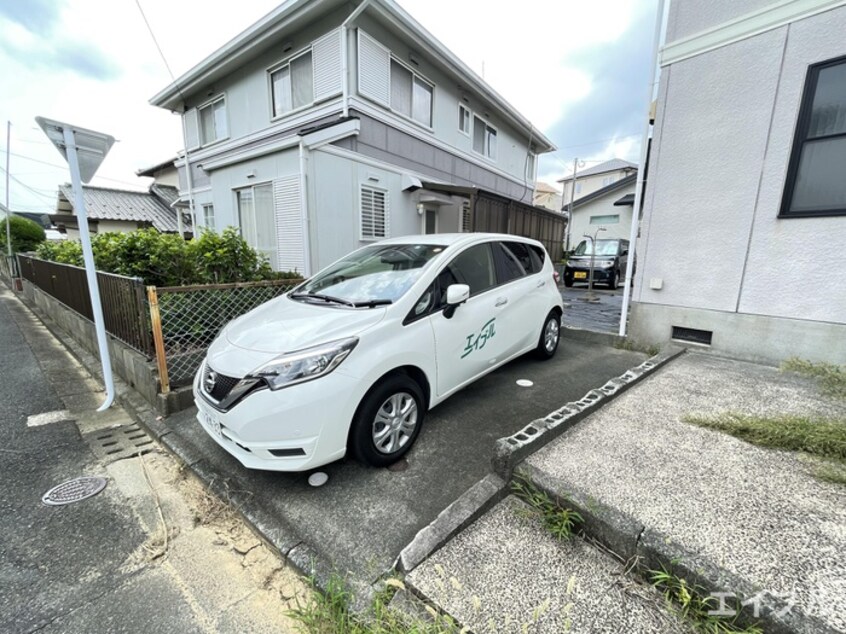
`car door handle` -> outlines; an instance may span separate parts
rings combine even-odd
[[[498,298],[495,304],[495,307],[500,307],[505,305],[509,302],[507,298],[501,297],[502,298]]]
[[[544,286],[546,282],[545,280],[542,280],[537,283],[536,287],[539,288]]]

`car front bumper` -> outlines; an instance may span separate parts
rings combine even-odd
[[[576,282],[581,282],[588,283],[590,276],[590,268],[572,267],[566,267],[564,274],[565,280]],[[606,268],[593,268],[593,282],[604,282],[609,280],[611,275],[616,270],[612,267]],[[577,273],[583,277],[576,276]]]
[[[346,452],[347,435],[354,412],[358,404],[358,381],[336,371],[323,377],[276,391],[265,388],[251,393],[227,411],[223,412],[214,407],[199,388],[202,366],[195,377],[193,388],[194,400],[198,410],[197,421],[214,441],[247,468],[263,470],[296,472],[309,470],[342,458]]]

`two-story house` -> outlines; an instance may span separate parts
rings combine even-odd
[[[573,198],[577,201],[582,198],[611,185],[629,176],[637,171],[637,165],[619,158],[615,158],[589,167],[577,170],[575,176],[575,193],[574,191],[572,174],[556,181],[562,184],[563,190],[563,205],[569,205]]]
[[[474,227],[472,204],[481,190],[491,199],[531,206],[538,154],[554,150],[554,145],[517,111],[392,0],[289,0],[218,50],[151,99],[152,104],[181,113],[187,154],[180,161],[180,197],[194,207],[198,225],[237,226],[249,243],[267,255],[276,269],[300,271],[307,275],[366,242],[403,234],[462,231]]]
[[[732,356],[777,363],[792,355],[843,364],[846,354],[846,188],[846,5],[836,0],[781,1],[738,0],[703,3],[697,0],[673,0],[668,15],[666,42],[660,57],[661,77],[638,252],[640,273],[635,280],[630,333],[641,342],[684,341]]]

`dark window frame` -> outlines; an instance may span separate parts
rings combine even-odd
[[[790,210],[795,188],[803,146],[809,140],[807,136],[811,119],[813,102],[816,95],[816,90],[820,71],[826,68],[846,64],[846,55],[833,59],[809,65],[804,85],[797,123],[794,134],[780,209],[777,218],[798,218],[839,216],[846,215],[846,206],[840,209],[794,211]],[[846,132],[819,137],[815,137],[811,140],[842,138],[846,139]]]

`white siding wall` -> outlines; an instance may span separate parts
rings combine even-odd
[[[802,93],[809,64],[846,55],[846,8],[837,8],[673,64],[663,69],[642,231],[641,249],[634,300],[639,303],[644,323],[633,321],[634,331],[649,332],[649,323],[661,323],[663,313],[682,319],[676,307],[686,308],[687,327],[714,329],[715,342],[732,340],[744,356],[777,360],[791,353],[830,359],[842,341],[819,345],[837,325],[846,336],[846,285],[843,280],[846,263],[846,217],[778,218]],[[686,35],[695,13],[705,20],[717,5],[729,10],[731,3],[721,1],[707,6],[693,0],[674,1],[679,33]],[[756,339],[739,347],[742,327],[754,329]],[[664,289],[652,291],[647,285],[650,278],[662,278]],[[746,0],[737,10],[743,13],[759,6],[761,2]]]
[[[576,207],[573,217],[573,223],[571,229],[571,248],[575,247],[582,240],[585,233],[594,235],[599,226],[604,226],[607,230],[598,234],[598,239],[612,239],[616,238],[628,240],[630,236],[633,206],[629,205],[623,206],[614,206],[613,203],[629,193],[634,194],[635,187],[633,183],[631,186],[623,188],[601,198]],[[619,215],[619,223],[598,225],[590,223],[590,217],[595,216],[608,216],[610,215]]]

